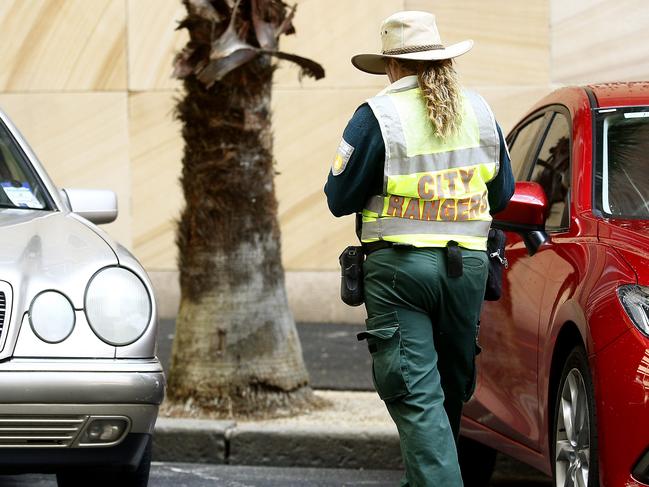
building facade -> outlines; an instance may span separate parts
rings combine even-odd
[[[643,51],[648,38],[649,7],[644,0],[392,0],[297,0],[296,34],[283,40],[282,49],[316,59],[324,65],[327,75],[323,81],[299,80],[296,67],[281,64],[275,76],[274,99],[275,154],[278,167],[277,186],[283,242],[283,257],[296,314],[300,319],[299,296],[290,287],[315,290],[323,288],[326,301],[336,296],[338,252],[355,241],[352,218],[335,219],[328,214],[322,188],[342,132],[355,107],[384,87],[387,78],[357,72],[348,61],[354,53],[379,51],[378,27],[383,18],[401,9],[433,11],[445,44],[473,38],[476,47],[457,62],[463,84],[479,91],[489,102],[506,133],[530,105],[557,86],[616,80],[649,79],[649,64]],[[178,181],[181,169],[182,141],[173,113],[175,100],[182,94],[182,86],[171,77],[173,55],[186,42],[186,33],[174,29],[185,11],[180,0],[0,0],[0,104],[28,139],[57,184],[62,187],[110,188],[118,193],[120,217],[104,229],[133,251],[162,287],[173,295],[176,263],[175,226],[183,202]]]

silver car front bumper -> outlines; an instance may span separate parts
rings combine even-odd
[[[80,447],[78,438],[93,418],[114,417],[126,418],[129,427],[121,439],[111,444],[92,445],[93,448],[118,445],[129,434],[152,434],[159,406],[164,397],[165,381],[161,365],[157,359],[135,360],[62,360],[14,359],[0,365],[0,448],[33,448]]]

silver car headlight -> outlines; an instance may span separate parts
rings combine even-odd
[[[63,341],[71,334],[75,324],[75,314],[73,306],[67,297],[56,291],[50,290],[39,293],[33,300],[30,306],[29,313],[29,319],[32,329],[37,336],[42,340],[49,343],[58,343]]]
[[[620,301],[629,317],[640,331],[649,337],[649,288],[637,285],[623,285],[618,288],[617,293]]]
[[[132,272],[126,269],[118,267],[110,267],[102,270],[93,276],[88,285],[85,297],[85,311],[89,324],[97,336],[107,343],[117,346],[127,345],[134,342],[143,335],[150,322],[152,310],[152,303],[148,292],[142,281]]]

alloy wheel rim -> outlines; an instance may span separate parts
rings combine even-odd
[[[555,436],[555,457],[556,487],[587,487],[589,478],[590,456],[590,418],[587,394],[582,374],[575,368],[568,373],[561,392]]]

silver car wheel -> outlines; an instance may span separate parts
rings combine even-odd
[[[582,374],[577,368],[572,368],[566,377],[561,393],[555,436],[555,457],[556,487],[587,487],[589,478],[590,456],[590,421],[589,406],[585,384]]]

